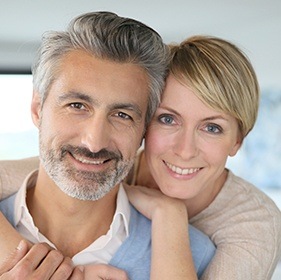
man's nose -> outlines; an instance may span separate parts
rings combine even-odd
[[[95,115],[88,119],[87,119],[83,125],[83,130],[81,140],[81,144],[92,152],[97,152],[101,150],[101,149],[108,148],[109,145],[111,140],[112,135],[109,121],[108,120],[105,116],[99,115]]]

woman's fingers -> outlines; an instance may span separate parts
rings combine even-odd
[[[80,266],[76,266],[73,270],[71,276],[67,279],[72,280],[76,280],[87,279],[86,277],[85,279],[84,272],[84,266],[78,265]],[[60,278],[55,278],[53,279],[52,277],[52,280],[57,280],[57,279],[59,280]],[[93,280],[95,279],[93,278],[88,278]]]
[[[39,243],[34,245],[29,249],[30,245],[24,239],[10,256],[0,265],[0,280],[18,280],[16,279],[25,280],[35,279],[46,280],[80,280],[84,279],[95,280],[93,279],[102,280],[129,280],[126,272],[110,265],[100,264],[73,267],[72,259],[63,256],[60,252],[52,248],[47,243]]]
[[[85,266],[85,272],[84,270],[85,276],[85,280],[91,280],[95,279],[95,280],[99,279],[104,280],[129,280],[129,279],[126,272],[122,270],[112,266],[103,264],[97,264],[93,265],[89,265]]]
[[[148,188],[143,186],[128,186],[128,185],[124,187],[126,191],[129,199],[131,203],[135,206],[135,208],[148,218],[151,219],[152,217],[153,212],[159,207],[165,206],[172,202],[174,200],[173,199],[166,196],[159,190],[157,189]]]
[[[183,201],[179,199],[166,196],[160,190],[156,189],[149,188],[141,186],[131,186],[125,185],[124,187],[127,193],[129,200],[137,210],[149,219],[152,220],[154,216],[158,213],[164,213],[170,209],[179,209],[186,212],[186,207]]]
[[[58,251],[52,248],[46,243],[39,243],[32,246],[28,252],[28,244],[24,242],[20,244],[18,249],[9,259],[10,263],[5,262],[3,266],[0,267],[2,274],[1,272],[0,280],[10,280],[19,279],[23,280],[28,279],[35,279],[46,280],[50,279],[57,280],[64,280],[69,279],[72,273],[74,268],[72,262],[70,258],[66,258]],[[78,272],[73,279],[78,280],[83,279],[83,273],[78,274]]]
[[[0,268],[0,276],[4,273],[9,271],[11,269],[25,256],[29,249],[28,244],[25,240],[21,240],[19,244],[11,254],[1,263]]]
[[[44,243],[36,243],[38,244],[34,244],[25,256],[19,263],[20,264],[25,268],[27,268],[32,271],[39,267],[40,263],[41,265],[42,263],[45,258],[45,264],[49,260],[46,258],[48,254],[52,249],[48,244]],[[59,258],[61,262],[62,259],[62,255],[60,253],[55,255],[55,253],[51,255],[53,255],[53,259]]]

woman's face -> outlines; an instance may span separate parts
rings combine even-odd
[[[238,123],[234,117],[212,109],[199,100],[191,90],[177,81],[171,74],[168,78],[162,101],[147,131],[145,145],[145,154],[151,173],[162,192],[169,196],[184,199],[194,198],[198,195],[203,196],[209,196],[221,187],[225,180],[225,176],[224,171],[227,158],[235,155],[241,144],[239,135]]]

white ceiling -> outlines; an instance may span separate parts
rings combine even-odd
[[[106,10],[115,12],[120,15],[135,18],[151,26],[159,32],[167,43],[180,41],[193,34],[207,34],[221,37],[230,40],[238,45],[249,56],[255,67],[262,87],[281,87],[281,0],[275,0],[196,0],[173,0],[169,1],[161,0],[70,0],[0,0],[0,69],[29,69],[35,52],[43,32],[47,30],[52,30],[64,29],[70,19],[82,13],[97,10]]]

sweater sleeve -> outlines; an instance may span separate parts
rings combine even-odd
[[[281,212],[270,198],[256,188],[240,178],[232,175],[221,193],[209,207],[192,220],[192,224],[196,226],[204,232],[208,234],[217,247],[216,254],[200,279],[204,280],[208,280],[212,279],[221,280],[227,279],[232,280],[238,280],[251,279],[260,280],[271,279],[272,275],[281,256]]]
[[[269,241],[268,249],[265,242],[257,239],[254,241],[256,237],[253,235],[253,242],[245,240],[235,241],[231,244],[230,242],[217,244],[216,254],[200,279],[203,280],[212,280],[210,279],[222,280],[226,279],[233,280],[238,280],[251,279],[260,280],[271,279],[273,273],[278,261],[278,251],[271,246],[275,242]],[[273,237],[269,233],[268,238]]]
[[[0,161],[0,198],[1,200],[9,196],[14,193],[19,189],[23,182],[26,176],[33,170],[38,168],[39,164],[39,157],[33,157],[19,160],[4,160]]]

